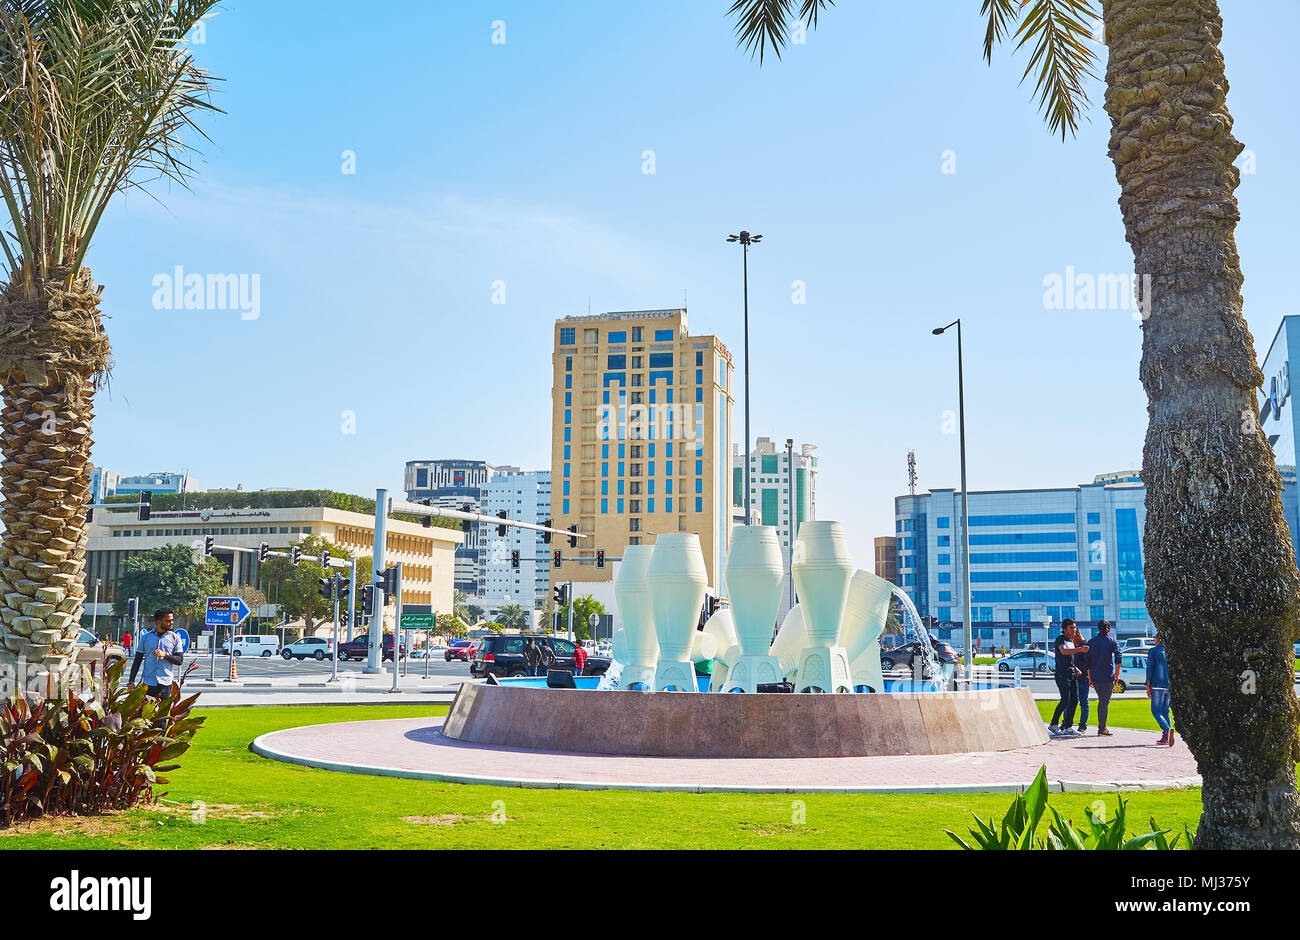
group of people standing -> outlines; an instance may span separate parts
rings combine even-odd
[[[524,652],[525,667],[528,676],[546,676],[557,660],[555,653],[551,646],[529,636],[526,641]],[[587,657],[587,650],[579,643],[575,647],[573,658],[573,675],[582,676]]]
[[[1062,630],[1054,642],[1055,680],[1061,697],[1047,729],[1053,737],[1076,737],[1086,732],[1090,715],[1089,692],[1094,689],[1097,699],[1097,735],[1109,736],[1113,733],[1106,727],[1110,700],[1121,670],[1122,654],[1118,644],[1112,636],[1110,624],[1105,619],[1098,622],[1096,635],[1086,643],[1073,619],[1062,620]],[[1146,687],[1152,713],[1163,732],[1158,744],[1173,745],[1174,737],[1169,712],[1169,683],[1167,661],[1161,636],[1157,633],[1154,646],[1146,651],[1147,659]],[[1076,708],[1079,713],[1079,725],[1074,727]]]

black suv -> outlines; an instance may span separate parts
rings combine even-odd
[[[555,660],[552,668],[572,672],[575,643],[563,638],[530,634],[501,634],[487,636],[482,639],[469,665],[471,677],[484,677],[491,675],[498,677],[514,677],[527,675],[524,653],[529,638],[550,648],[555,655]],[[583,675],[603,675],[610,665],[610,657],[588,655]]]

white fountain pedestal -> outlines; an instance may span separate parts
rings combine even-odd
[[[648,691],[655,688],[656,666],[634,665],[625,665],[619,677],[618,688],[622,691]],[[645,688],[633,688],[639,683]]]
[[[655,668],[653,684],[654,691],[673,691],[694,692],[698,691],[695,673],[695,666],[693,661],[660,660]]]
[[[803,650],[800,656],[796,685],[796,691],[851,692],[853,688],[847,652],[841,647],[810,647]]]
[[[778,658],[770,655],[742,655],[730,666],[723,687],[726,692],[735,692],[756,693],[758,684],[779,683],[784,679]]]

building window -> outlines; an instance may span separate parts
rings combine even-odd
[[[576,342],[576,328],[560,328],[560,346],[574,345]],[[571,369],[571,357],[568,362]]]
[[[936,526],[941,529],[950,527],[950,517],[937,517]]]
[[[1104,600],[1104,589],[1090,589],[1090,600],[1095,601],[1100,601]]]
[[[938,564],[943,565],[947,565],[951,564],[951,554],[938,554]]]
[[[1100,569],[1091,569],[1089,572],[1089,578],[1090,582],[1101,582],[1103,579],[1103,571]]]
[[[1105,609],[1104,606],[1090,606],[1090,620],[1097,621],[1104,619],[1105,614],[1104,613]]]
[[[635,517],[629,519],[629,531],[640,531],[640,519]],[[634,512],[640,510],[633,509]]]
[[[943,536],[938,536],[937,545],[941,547],[950,547],[950,536],[942,535]]]
[[[629,512],[633,513],[637,513],[641,512],[640,499],[631,499],[629,502]]]
[[[643,342],[643,327],[632,327],[632,342]]]
[[[673,329],[666,329],[664,330],[656,330],[654,334],[654,342],[672,342],[675,338]]]
[[[951,583],[952,576],[950,572],[940,572],[938,575],[938,583],[943,584]]]
[[[584,344],[594,344],[598,343],[598,329],[584,329]]]
[[[702,497],[696,497],[695,502],[695,513],[703,512]]]
[[[1087,524],[1094,525],[1100,523],[1100,512],[1091,512],[1087,514]]]
[[[673,512],[673,501],[671,497],[667,497],[665,501],[665,510],[669,513]],[[671,491],[671,487],[670,485],[669,491]],[[668,482],[671,484],[671,481]]]
[[[607,342],[610,344],[623,343],[627,343],[627,330],[621,331],[610,331],[607,336]]]

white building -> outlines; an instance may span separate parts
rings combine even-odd
[[[479,596],[490,614],[509,604],[516,604],[530,611],[541,605],[548,596],[550,549],[538,531],[509,526],[504,536],[499,535],[496,525],[486,523],[479,526]],[[551,515],[551,471],[500,471],[482,485],[482,513],[495,516],[504,511],[508,519],[543,525]],[[518,567],[514,567],[514,555],[518,552]]]
[[[816,481],[818,470],[818,459],[815,455],[816,446],[811,444],[795,445],[792,440],[787,440],[788,447],[779,447],[768,437],[758,437],[749,456],[750,480],[751,524],[777,527],[781,541],[784,567],[789,572],[791,547],[802,522],[816,518]],[[744,462],[738,444],[732,446],[733,500],[733,523],[739,524],[744,522]],[[783,590],[779,617],[783,618],[794,603],[790,595],[792,586],[788,575]]]

